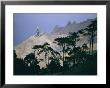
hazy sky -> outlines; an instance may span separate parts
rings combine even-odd
[[[17,45],[28,38],[32,35],[35,34],[37,26],[39,26],[40,31],[44,33],[45,32],[50,33],[53,29],[56,26],[54,25],[65,26],[70,20],[71,22],[75,21],[79,23],[80,22],[84,21],[88,19],[96,18],[96,14],[94,13],[70,13],[66,14],[62,13],[61,14],[59,13],[55,14],[47,13],[49,14],[45,13],[46,14],[42,13],[44,14],[40,13],[42,14],[38,13],[14,13],[13,16],[13,27],[14,32],[13,36],[14,40],[14,46]]]

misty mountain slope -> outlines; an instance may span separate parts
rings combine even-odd
[[[15,48],[17,56],[19,57],[17,58],[22,58],[22,59],[26,57],[26,55],[27,55],[32,52],[34,52],[34,49],[32,49],[34,45],[42,45],[46,42],[51,45],[49,46],[51,47],[56,51],[60,51],[60,47],[54,43],[53,42],[55,38],[60,37],[62,36],[60,34],[59,36],[53,35],[51,37],[50,33],[48,36],[48,34],[44,34],[40,36],[35,37],[37,36],[34,35],[32,36],[28,39],[23,42]],[[48,62],[43,62],[44,60],[39,63],[39,64],[41,68],[44,67],[46,67],[46,63]],[[44,53],[41,54],[43,55],[37,56],[39,60],[40,58],[44,59]]]
[[[91,22],[92,21],[95,19],[89,19],[87,20],[79,23],[73,22],[68,22],[66,26],[65,27],[61,27],[58,25],[56,25],[53,31],[52,32],[52,33],[56,33],[60,34],[65,33],[63,34],[70,32],[76,32],[81,29],[83,29],[88,26]]]
[[[45,43],[46,42],[48,42],[50,45],[52,41],[49,39],[48,38],[45,34],[44,35],[36,37],[35,35],[32,36],[28,39],[24,41],[19,45],[15,48],[17,54],[19,58],[24,58],[25,56],[26,55],[33,51],[32,49],[34,45],[41,45]]]
[[[32,49],[34,45],[42,45],[46,42],[51,45],[49,46],[54,49],[54,50],[59,52],[61,49],[57,44],[53,43],[55,38],[65,37],[68,36],[69,31],[70,32],[76,32],[81,29],[86,28],[86,26],[88,26],[91,22],[93,19],[90,19],[83,22],[79,23],[72,22],[74,23],[67,22],[69,23],[64,27],[55,26],[55,27],[51,33],[47,33],[41,34],[38,36],[33,35],[26,40],[22,42],[22,43],[15,47],[16,53],[18,57],[19,58],[23,58],[21,59],[26,58],[24,57],[30,53],[34,52],[34,49]],[[86,40],[88,40],[87,37],[83,36],[81,36],[80,39],[79,43],[78,41],[77,44],[78,46],[82,46],[82,44],[87,43],[89,47],[89,42]],[[40,60],[39,64],[41,68],[44,67],[46,67],[47,60],[45,63],[45,60],[41,61]],[[40,58],[44,59],[44,54],[43,52],[39,57],[37,55],[38,59]],[[97,43],[94,44],[94,49],[97,49]],[[61,63],[63,62],[61,61],[60,61]]]

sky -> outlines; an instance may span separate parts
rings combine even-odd
[[[91,19],[96,18],[97,14],[95,13],[14,13],[13,16],[13,38],[14,46],[18,45],[19,44],[31,36],[35,34],[37,28],[38,26],[41,33],[51,33],[55,26],[58,25],[64,27],[69,21],[73,22],[76,21],[77,23],[82,22],[88,19]]]

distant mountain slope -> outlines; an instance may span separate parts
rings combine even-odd
[[[91,23],[91,21],[95,20],[93,19],[88,19],[88,20],[78,23],[75,22],[71,23],[73,22],[68,22],[66,26],[65,27],[61,27],[57,25],[55,27],[53,31],[51,32],[54,33],[59,33],[59,34],[71,32],[76,32],[81,29],[85,28],[87,26]]]

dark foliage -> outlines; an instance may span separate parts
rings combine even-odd
[[[23,75],[27,74],[27,69],[26,71],[27,68],[23,60],[18,58],[17,57],[15,50],[14,51],[14,74],[16,75],[20,74],[18,75]]]
[[[54,74],[52,73],[56,73],[61,71],[61,67],[60,63],[58,59],[50,58],[52,59],[49,65],[48,66],[48,71],[49,69],[50,73]]]
[[[35,57],[36,56],[32,53],[31,53],[24,58],[24,60],[19,58],[17,58],[17,56],[14,50],[14,74],[17,75],[32,75],[39,74],[40,67],[38,66],[40,65],[36,65],[39,63]]]

